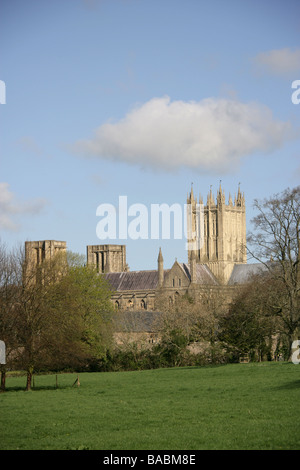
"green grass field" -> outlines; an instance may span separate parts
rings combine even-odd
[[[0,412],[1,440],[0,449],[43,449],[155,450],[250,449],[300,449],[299,423],[300,419],[299,393],[300,389],[300,366],[288,363],[252,363],[208,367],[163,369],[133,372],[83,373],[79,375],[81,387],[72,387],[77,374],[62,374],[58,376],[58,388],[55,389],[55,375],[35,376],[35,390],[24,392],[25,377],[7,377],[7,392],[0,394]]]

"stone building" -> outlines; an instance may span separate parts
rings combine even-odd
[[[200,194],[198,204],[202,205],[203,209],[202,215],[203,219],[202,229],[203,233],[198,234],[197,225],[197,200],[194,196],[192,187],[191,192],[187,199],[187,203],[191,208],[191,216],[188,222],[190,226],[190,232],[192,236],[190,242],[194,243],[196,249],[189,250],[188,261],[191,263],[192,256],[195,255],[196,263],[205,264],[216,277],[220,283],[227,284],[235,264],[247,262],[246,249],[246,220],[245,199],[238,187],[238,193],[233,202],[230,193],[228,204],[225,203],[225,195],[220,185],[216,200],[213,197],[211,189],[207,197],[207,204],[203,207],[203,201]]]
[[[45,262],[48,262],[52,260],[58,255],[66,255],[67,245],[66,241],[46,240],[41,241],[25,241],[25,265],[24,278],[25,282],[30,283],[35,283],[37,274],[35,267],[41,265]]]
[[[88,245],[87,248],[87,265],[94,265],[96,268],[98,273],[123,272],[128,270],[126,262],[126,245]]]
[[[67,243],[65,241],[47,240],[41,241],[25,241],[25,257],[28,264],[37,265],[41,264],[44,261],[49,260],[55,257],[58,253],[62,253],[66,252],[67,247]]]
[[[157,270],[129,271],[126,262],[126,250],[124,245],[100,245],[87,247],[88,257],[88,263],[96,266],[99,273],[103,273],[113,288],[112,300],[116,307],[123,310],[155,310],[155,300],[162,291],[167,295],[170,302],[174,301],[176,296],[188,293],[194,296],[202,290],[208,288],[215,289],[223,287],[230,291],[233,285],[239,283],[239,277],[244,282],[248,274],[254,270],[253,265],[247,265],[246,248],[246,214],[245,199],[239,188],[233,201],[230,194],[227,205],[225,201],[225,194],[220,186],[215,200],[211,190],[207,197],[207,204],[203,205],[202,197],[197,201],[192,188],[187,198],[187,205],[190,211],[188,215],[188,230],[190,246],[187,263],[175,261],[172,267],[165,269],[162,251],[158,251]],[[203,220],[202,231],[198,228],[197,210],[202,207]]]
[[[245,199],[238,187],[238,194],[233,198],[229,195],[228,203],[225,202],[225,194],[220,185],[216,198],[209,192],[206,205],[204,205],[201,195],[197,201],[192,188],[187,198],[188,214],[188,230],[190,247],[187,262],[180,262],[176,260],[170,268],[165,268],[161,248],[158,254],[156,270],[129,271],[126,261],[126,245],[87,245],[87,264],[95,266],[100,275],[104,275],[112,287],[112,301],[116,309],[124,313],[124,320],[129,313],[134,311],[139,318],[139,326],[133,327],[136,333],[142,333],[144,328],[151,337],[151,318],[148,313],[157,311],[157,299],[163,295],[166,302],[173,303],[177,297],[187,294],[196,299],[204,293],[209,291],[211,297],[221,290],[226,293],[227,298],[231,298],[236,285],[246,282],[249,277],[260,269],[260,264],[247,264],[246,251],[246,212]],[[66,242],[49,241],[26,242],[25,246],[26,256],[31,263],[40,263],[62,250],[66,250]],[[203,220],[201,225],[197,219],[199,207],[202,211]],[[143,323],[142,318],[147,319],[147,328]]]

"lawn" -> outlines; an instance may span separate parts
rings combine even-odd
[[[300,366],[289,363],[253,363],[193,368],[179,368],[129,372],[93,373],[79,373],[80,387],[72,386],[76,378],[75,374],[58,374],[58,389],[56,385],[55,375],[45,375],[35,376],[35,389],[25,393],[25,377],[7,377],[7,392],[0,394],[0,426],[1,432],[0,449],[42,449],[154,450],[249,449],[300,449],[300,439],[298,429],[300,418],[299,393],[300,389]]]

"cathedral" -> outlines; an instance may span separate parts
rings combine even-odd
[[[229,290],[235,285],[244,282],[253,271],[253,265],[247,265],[246,246],[246,218],[245,199],[238,187],[238,194],[233,199],[230,194],[227,205],[225,201],[225,194],[220,186],[215,200],[210,189],[205,206],[200,195],[199,200],[194,196],[193,187],[187,197],[187,205],[190,209],[188,216],[188,242],[189,246],[187,263],[175,261],[172,267],[165,269],[162,250],[159,250],[157,261],[157,270],[134,271],[130,272],[126,263],[126,245],[95,245],[87,247],[87,264],[96,266],[97,271],[105,276],[113,288],[112,300],[117,308],[123,310],[155,310],[155,301],[158,295],[164,292],[170,302],[174,302],[177,295],[191,294],[194,298],[196,292],[207,288],[216,289],[222,288]],[[197,207],[202,207],[202,225],[197,220]]]
[[[147,322],[151,321],[151,313],[157,310],[157,298],[163,294],[167,302],[174,303],[177,297],[187,294],[196,300],[201,292],[209,290],[212,297],[215,292],[222,290],[227,293],[228,298],[232,297],[236,285],[242,284],[259,269],[259,264],[247,264],[246,247],[246,214],[245,199],[239,188],[233,200],[229,193],[227,204],[221,184],[215,198],[210,190],[205,205],[200,194],[198,201],[194,194],[193,187],[187,196],[188,218],[187,224],[188,232],[188,259],[184,262],[175,261],[173,266],[166,268],[164,264],[163,253],[159,250],[156,270],[130,271],[126,262],[126,245],[87,245],[87,265],[94,265],[99,275],[105,276],[112,289],[112,301],[116,309],[124,313],[135,312],[145,318],[142,322],[144,330],[151,328]],[[25,253],[27,260],[34,264],[39,264],[45,259],[49,259],[57,253],[67,249],[66,242],[51,240],[25,242]],[[199,208],[201,208],[201,223],[199,223]]]

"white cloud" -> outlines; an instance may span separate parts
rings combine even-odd
[[[290,76],[300,71],[300,49],[292,50],[288,48],[284,48],[282,49],[272,50],[258,54],[254,59],[254,63],[258,70],[262,72],[266,72],[275,75],[288,75]]]
[[[291,137],[292,131],[291,124],[274,120],[270,108],[256,103],[243,103],[236,100],[208,98],[198,102],[170,101],[170,97],[166,96],[161,98],[154,98],[144,104],[135,107],[124,118],[117,122],[111,122],[101,125],[90,140],[84,140],[76,142],[71,149],[81,155],[112,159],[140,165],[169,170],[184,166],[205,171],[220,173],[233,170],[242,157],[257,152],[268,152],[281,146],[285,140]]]
[[[4,182],[0,182],[0,229],[7,230],[11,230],[15,231],[19,228],[19,224],[16,222],[15,218],[23,214],[35,215],[41,211],[45,205],[45,200],[39,199],[23,202],[17,200],[13,192],[10,191],[8,183]]]

